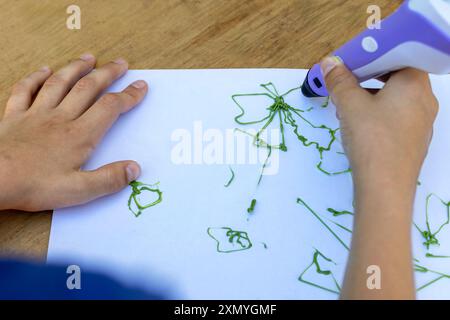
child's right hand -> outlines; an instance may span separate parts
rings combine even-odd
[[[411,233],[412,215],[417,179],[428,149],[431,138],[433,125],[438,109],[438,103],[432,92],[428,75],[418,70],[408,69],[396,72],[390,76],[383,89],[374,94],[361,88],[353,74],[337,59],[326,59],[322,64],[322,68],[330,95],[336,107],[341,126],[342,140],[353,171],[355,213],[351,249],[345,278],[341,293],[341,299],[413,299],[415,295],[414,279],[412,266]],[[382,284],[375,290],[368,285],[370,273],[369,268],[380,271],[376,275]]]
[[[328,89],[332,100],[337,108],[338,116],[340,120],[343,143],[353,171],[354,182],[356,187],[364,187],[366,183],[373,185],[378,181],[382,184],[393,186],[414,192],[418,176],[431,140],[433,124],[438,110],[438,103],[432,92],[428,74],[414,69],[405,69],[394,73],[390,76],[383,89],[374,94],[362,89],[353,74],[336,58],[327,58],[322,63],[322,67]]]
[[[35,211],[58,208],[83,203],[126,187],[130,181],[134,180],[140,175],[140,166],[131,160],[114,162],[92,171],[84,171],[80,169],[104,135],[122,113],[127,112],[141,101],[147,92],[147,84],[143,81],[136,81],[119,93],[102,94],[112,83],[127,71],[128,63],[122,59],[112,61],[93,71],[96,61],[92,55],[84,55],[52,74],[50,68],[44,68],[31,74],[16,84],[8,101],[0,126],[0,209],[17,209],[29,211]]]

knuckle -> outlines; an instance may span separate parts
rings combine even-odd
[[[89,136],[83,138],[77,142],[77,148],[79,149],[83,159],[87,159],[92,153],[94,151],[96,147],[98,142],[96,140]],[[73,127],[76,132],[81,132],[83,129],[83,127],[79,125]]]
[[[80,130],[79,132],[78,128],[70,123],[63,123],[62,127],[61,124],[58,120],[58,124],[57,125],[61,126],[62,129],[61,130],[65,136],[73,137],[79,135]]]
[[[424,91],[424,87],[420,88],[419,87],[414,90],[413,88],[409,88],[408,93],[408,101],[413,104],[419,106],[423,110],[424,116],[432,117],[433,119],[436,117],[439,110],[439,102],[437,98],[433,93],[431,89]]]
[[[103,95],[101,99],[100,100],[101,104],[105,106],[116,106],[120,104],[121,99],[119,95],[115,93],[108,93],[104,95]]]
[[[436,118],[437,115],[439,111],[439,102],[435,95],[433,93],[430,99],[429,106],[429,107],[431,111],[433,118],[433,119]]]
[[[82,141],[78,143],[77,143],[76,147],[77,147],[79,151],[79,155],[82,160],[83,158],[83,161],[86,161],[94,151],[96,146],[96,144],[92,141]]]
[[[120,170],[117,169],[115,170],[111,168],[110,170],[105,170],[105,182],[109,187],[110,190],[114,191],[119,190],[128,183],[127,182],[125,173]]]
[[[67,85],[68,84],[68,80],[60,74],[56,73],[46,80],[45,85],[45,86],[50,87],[56,86]]]
[[[139,91],[137,90],[127,90],[122,93],[126,96],[126,98],[133,101],[134,102],[139,100],[140,96],[141,96]]]
[[[326,77],[327,82],[334,83],[336,80],[338,78],[345,74],[345,70],[344,70],[341,68],[336,67],[330,71]]]
[[[29,90],[28,80],[25,79],[21,80],[12,86],[12,93],[15,94],[20,94],[24,92],[25,91]]]
[[[341,71],[342,70],[337,70],[335,74],[331,75],[331,79],[330,79],[332,86],[336,87],[340,86],[348,81],[350,78],[347,72]]]
[[[75,84],[74,88],[77,90],[78,90],[82,91],[91,89],[96,88],[96,80],[91,77],[83,77]]]
[[[123,65],[120,65],[116,63],[110,63],[98,69],[97,76],[103,80],[106,84],[108,84],[113,80],[118,78],[124,72]]]

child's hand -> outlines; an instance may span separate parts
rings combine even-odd
[[[31,74],[16,84],[7,103],[3,119],[0,123],[0,208],[34,211],[58,208],[82,203],[119,190],[138,177],[140,173],[139,165],[132,161],[121,161],[109,164],[93,171],[81,171],[80,169],[103,136],[121,114],[128,111],[142,100],[148,90],[145,81],[137,81],[119,93],[109,93],[99,97],[108,86],[126,72],[128,67],[127,62],[121,59],[109,63],[93,71],[96,59],[87,53],[53,74],[47,67]]]
[[[355,78],[337,58],[327,58],[322,64],[322,68],[326,76],[326,81],[332,100],[336,106],[341,125],[344,146],[354,174],[354,181],[357,186],[367,183],[373,184],[374,180],[382,180],[387,183],[393,182],[397,185],[409,186],[409,190],[414,191],[419,173],[431,140],[433,123],[438,112],[438,103],[432,92],[428,74],[414,69],[407,69],[393,73],[383,89],[373,95],[360,87]],[[337,64],[333,69],[333,62]]]
[[[415,293],[411,247],[411,230],[413,205],[417,179],[431,139],[433,125],[438,109],[438,103],[432,92],[428,74],[412,69],[406,69],[392,74],[383,88],[374,95],[361,88],[352,73],[341,63],[334,59],[327,59],[321,64],[326,83],[340,119],[343,141],[350,164],[353,170],[355,214],[350,255],[348,262],[346,275],[341,293],[341,298],[350,299],[414,299]],[[369,267],[379,270],[380,287],[375,290],[368,287]]]

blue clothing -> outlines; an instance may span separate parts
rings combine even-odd
[[[56,266],[40,265],[22,262],[0,260],[0,299],[91,299],[162,299],[163,295],[124,286],[118,282],[106,276],[100,274],[85,272],[81,272],[81,289],[68,289],[66,282],[70,274],[66,273],[66,267],[62,266]]]

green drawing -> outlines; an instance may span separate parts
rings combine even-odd
[[[338,211],[332,208],[328,208],[327,211],[333,214],[334,218],[335,217],[343,215],[355,215],[351,212],[346,210],[340,211]]]
[[[417,263],[414,263],[414,271],[422,273],[430,273],[435,274],[438,276],[436,278],[417,288],[417,292],[431,285],[432,284],[445,278],[449,279],[450,275],[442,273],[437,271],[431,270],[421,265],[419,265],[420,261],[416,259],[412,259]]]
[[[442,255],[435,255],[430,253],[426,253],[425,256],[428,258],[450,258],[450,256]]]
[[[255,208],[256,203],[256,199],[252,199],[250,206],[247,210],[248,213],[253,213]]]
[[[333,273],[329,270],[323,270],[320,265],[318,259],[320,257],[326,261],[332,263],[336,265],[331,259],[322,254],[319,250],[315,249],[312,262],[307,267],[300,275],[298,279],[299,281],[314,287],[327,291],[332,293],[339,294],[341,289]],[[331,276],[335,284],[336,288],[328,288],[321,285],[304,279],[305,273],[314,265],[316,273],[322,275],[327,276]]]
[[[224,186],[225,187],[229,187],[233,181],[235,177],[235,174],[232,168],[230,167],[229,166],[230,173],[231,171],[231,176],[229,180]]]
[[[336,222],[332,220],[328,219],[328,221],[329,221],[341,229],[349,233],[350,233],[354,232],[350,229],[344,226],[343,225]]]
[[[247,233],[248,232],[232,230],[231,228],[227,227],[213,228],[209,227],[207,230],[207,234],[216,241],[217,245],[216,250],[221,253],[228,253],[246,250],[250,249],[252,247],[252,243]],[[212,234],[213,231],[219,231],[225,237],[226,241],[222,241]],[[229,247],[224,249],[222,246]]]
[[[272,148],[273,147],[269,146],[266,148],[268,149],[268,153],[264,163],[262,167],[260,175],[258,179],[257,185],[259,185],[261,182],[264,172],[264,171],[267,166],[267,165],[272,153]]]
[[[137,181],[133,181],[128,184],[132,187],[132,192],[128,200],[128,207],[131,212],[137,217],[142,213],[142,211],[153,206],[154,206],[162,201],[162,193],[157,186],[159,185],[159,182],[151,185],[147,184]],[[156,193],[158,197],[156,200],[148,204],[142,204],[139,196],[146,193]]]
[[[316,166],[318,170],[325,174],[329,176],[334,176],[343,174],[350,173],[353,171],[351,170],[353,169],[349,168],[345,170],[333,172],[328,171],[322,167],[322,161],[320,161]]]
[[[345,243],[331,228],[312,208],[306,204],[307,203],[300,198],[297,198],[297,203],[302,205],[312,214],[339,242],[348,250],[349,250],[349,248]]]
[[[431,245],[439,245],[439,240],[438,242],[437,236],[444,226],[450,224],[450,203],[443,200],[435,194],[432,193],[427,196],[426,201],[425,215],[426,217],[426,229],[421,230],[415,222],[414,225],[415,227],[426,241],[422,243],[426,246],[428,251]],[[434,197],[440,201],[442,205],[446,206],[446,214],[447,218],[445,222],[441,224],[435,232],[432,232],[429,220],[429,202],[432,197]]]
[[[327,108],[329,104],[330,98],[328,95],[325,99],[324,103],[321,105],[321,108]]]
[[[273,147],[274,148],[279,150],[279,146],[276,146],[270,145],[265,141],[262,139],[257,140],[260,142],[256,143],[256,135],[240,129],[239,128],[235,128],[234,130],[241,133],[245,134],[253,138],[253,145],[254,145],[259,148],[260,147],[266,148],[268,150],[268,154],[262,167],[261,172],[258,179],[257,186],[261,183],[262,178],[264,174],[264,171],[267,166],[269,160],[271,156]]]
[[[266,164],[273,148],[287,151],[287,147],[285,141],[285,125],[290,126],[298,139],[305,147],[313,146],[318,152],[320,161],[317,166],[320,171],[329,175],[335,175],[350,172],[350,169],[340,172],[330,173],[322,168],[323,153],[331,150],[332,145],[336,140],[336,133],[340,128],[333,129],[324,125],[315,125],[301,114],[312,110],[312,108],[305,110],[295,108],[286,103],[284,98],[292,92],[300,90],[301,86],[289,90],[283,94],[279,94],[274,84],[270,82],[269,83],[260,85],[266,92],[243,94],[236,94],[232,95],[232,99],[241,112],[235,118],[235,122],[241,125],[247,125],[262,124],[256,135],[244,132],[254,137],[253,144],[258,147],[263,147],[269,149],[269,155],[266,160]],[[242,119],[246,113],[245,108],[237,101],[241,97],[250,97],[253,96],[261,96],[271,98],[272,104],[267,108],[268,114],[263,118],[254,120],[244,121]],[[321,145],[318,141],[314,141],[310,140],[299,132],[298,119],[303,123],[314,129],[325,130],[328,132],[330,139],[325,145]],[[277,145],[271,145],[262,139],[261,135],[275,119],[276,122],[278,118],[281,135],[281,142]],[[324,109],[328,104],[328,98],[322,106]],[[261,175],[258,183],[261,181]]]

